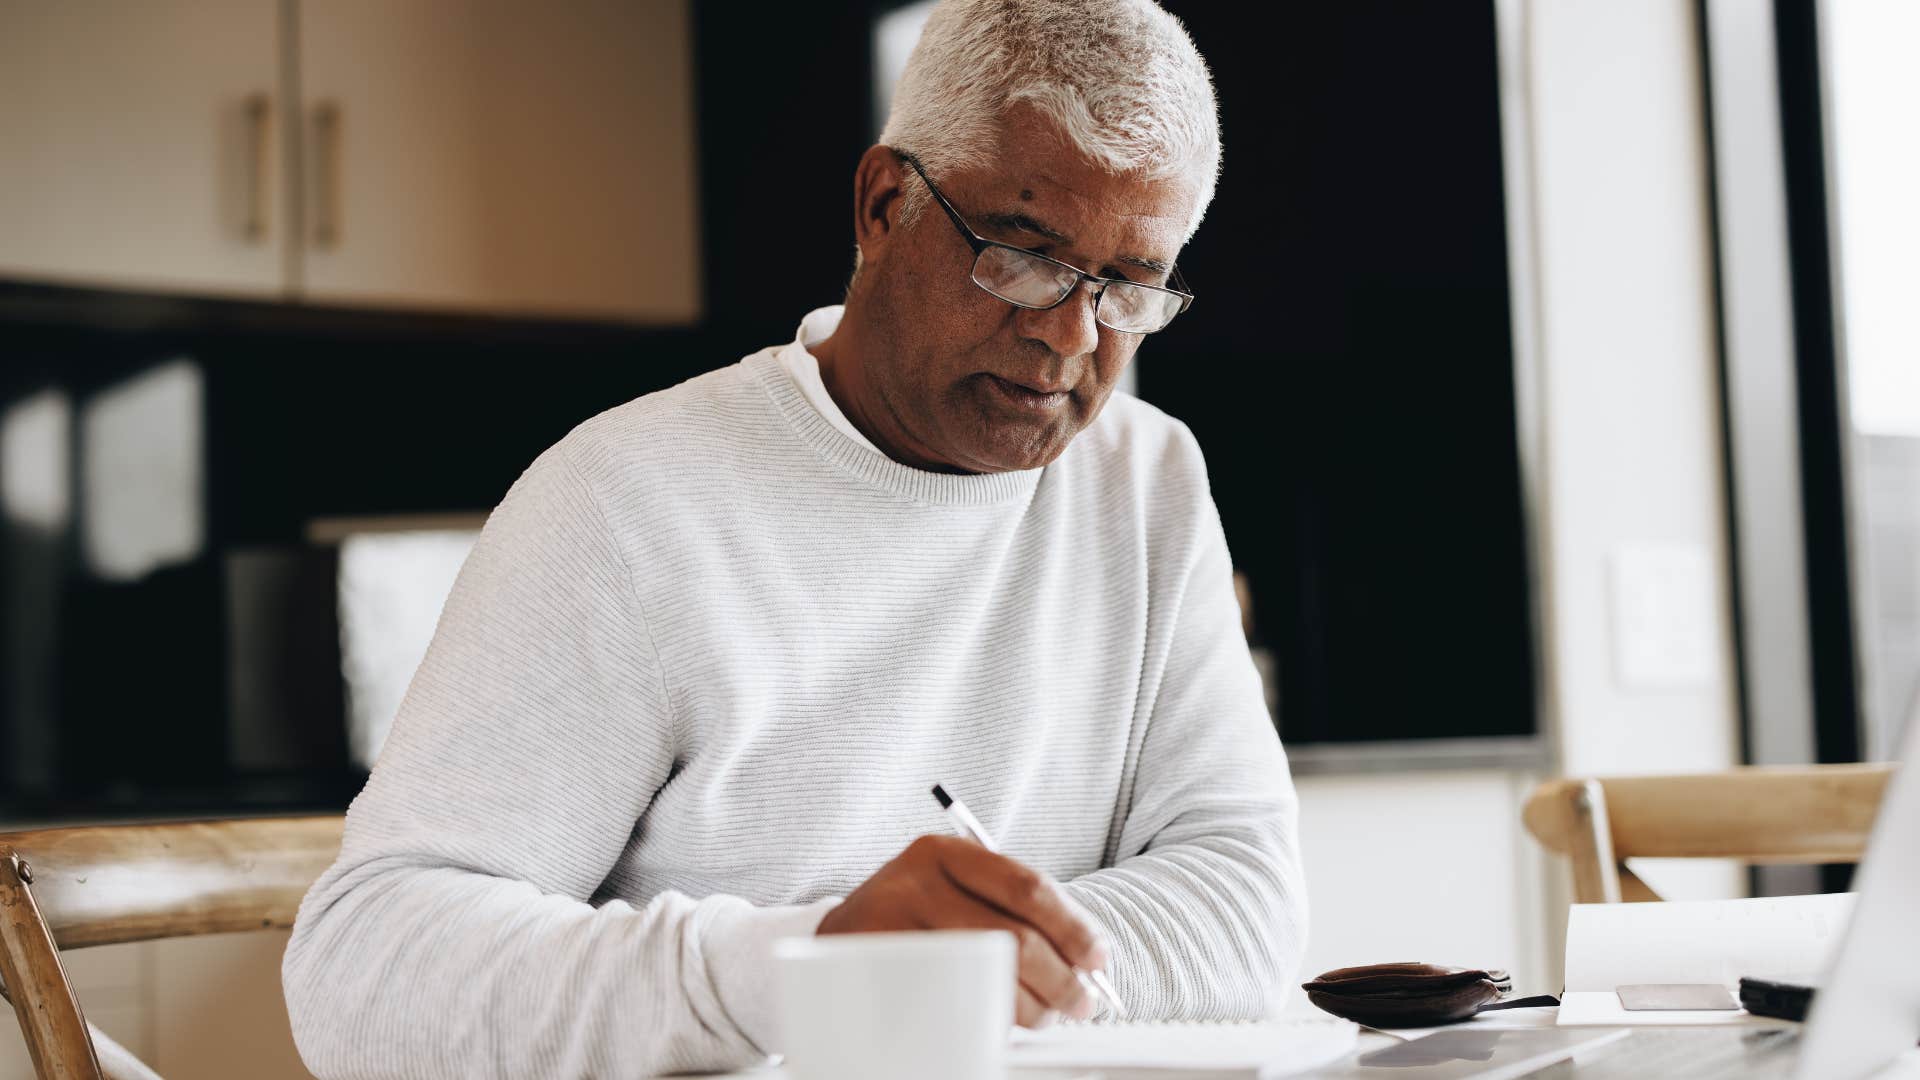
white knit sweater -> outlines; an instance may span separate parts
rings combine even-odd
[[[1239,627],[1228,555],[1197,445],[1184,425],[1123,394],[1047,468],[986,476],[917,471],[855,443],[807,402],[774,349],[592,418],[535,461],[493,514],[458,580],[370,781],[349,812],[342,854],[303,902],[282,972],[295,1035],[308,1066],[321,1077],[623,1077],[738,1066],[775,1050],[769,971],[772,940],[813,930],[824,911],[919,835],[948,830],[928,787],[938,780],[966,800],[1009,855],[1054,875],[1106,933],[1118,992],[1143,1017],[1244,1018],[1276,1008],[1301,954],[1305,922],[1293,786]]]

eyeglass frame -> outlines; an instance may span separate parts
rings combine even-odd
[[[1159,286],[1124,278],[1109,278],[1091,274],[1073,265],[1029,249],[979,236],[927,175],[913,153],[890,147],[895,155],[912,167],[974,254],[975,267],[987,247],[999,247],[1064,268],[1078,276],[1073,285],[1050,305],[1034,306],[1007,299],[981,285],[970,270],[969,281],[995,299],[1025,310],[1050,310],[1064,303],[1078,292],[1082,282],[1094,282],[1094,317],[1098,324],[1116,332],[1143,336],[1163,330],[1190,307],[1195,298],[1176,266],[1169,269],[1169,280],[1178,287]],[[1099,320],[1099,304],[1107,288],[1115,283],[1171,294],[1180,299],[1180,306],[1160,327],[1145,331],[1119,329]]]

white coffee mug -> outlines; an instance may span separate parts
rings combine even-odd
[[[1014,1006],[1016,948],[1013,936],[1001,930],[845,934],[789,939],[776,944],[779,1013],[786,1072],[794,1080],[1002,1080]]]

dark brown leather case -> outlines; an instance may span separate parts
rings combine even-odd
[[[1302,985],[1312,1004],[1332,1014],[1370,1027],[1389,1028],[1425,1027],[1464,1020],[1512,991],[1511,976],[1500,970],[1454,968],[1407,962],[1369,965],[1331,970]]]

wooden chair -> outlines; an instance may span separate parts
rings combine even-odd
[[[144,1065],[86,1022],[59,959],[58,950],[160,938],[290,927],[305,890],[331,864],[339,849],[343,818],[337,816],[68,828],[0,834],[0,972],[40,1079],[106,1080],[154,1075]]]
[[[1552,780],[1538,786],[1522,810],[1527,829],[1546,849],[1571,857],[1576,903],[1656,901],[1661,898],[1621,862],[1632,857],[1709,857],[1738,859],[1750,863],[1818,864],[1859,862],[1893,767],[1889,764],[1738,768],[1715,774]]]

